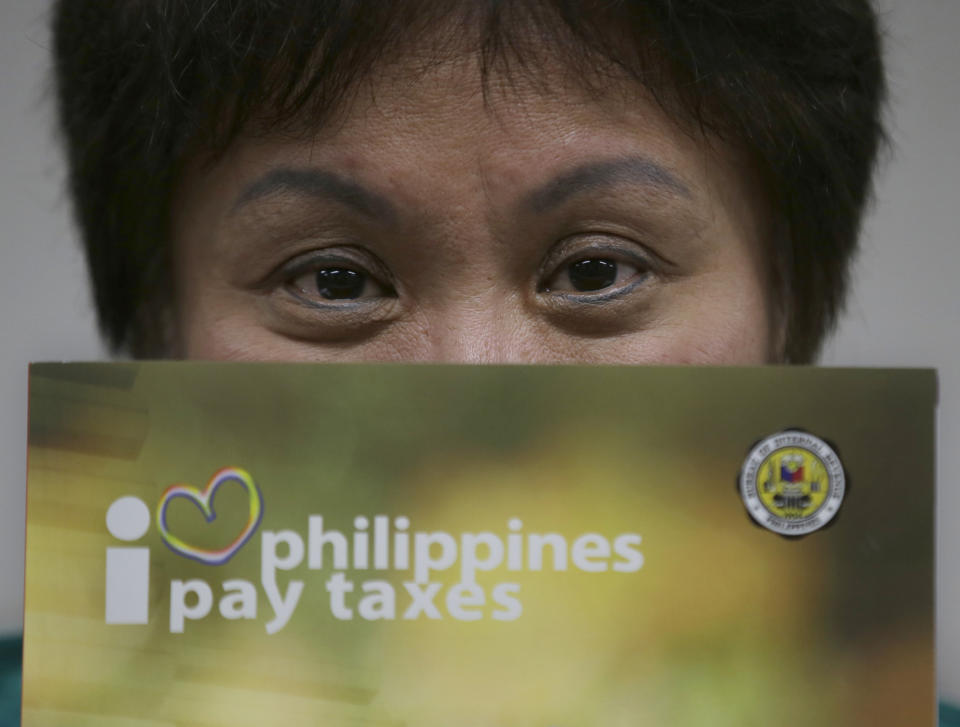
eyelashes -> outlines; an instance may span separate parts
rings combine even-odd
[[[344,303],[388,296],[395,297],[395,293],[367,272],[354,266],[341,264],[321,267],[298,276],[287,283],[288,290],[296,297],[310,305],[334,305],[338,302]]]
[[[331,244],[307,250],[291,256],[251,288],[261,294],[261,309],[270,327],[292,338],[329,343],[346,343],[370,340],[390,327],[419,320],[419,301],[427,299],[456,299],[456,292],[443,289],[459,276],[446,274],[438,261],[403,260],[403,280],[366,246],[351,243]],[[672,276],[671,263],[629,238],[609,233],[590,233],[562,238],[547,251],[539,264],[515,274],[505,261],[503,268],[502,296],[523,299],[530,315],[539,315],[556,328],[593,335],[610,335],[641,324],[655,304],[658,284]]]
[[[570,302],[598,303],[624,296],[650,281],[656,267],[655,261],[635,243],[596,236],[578,236],[563,240],[549,252],[536,274],[535,292],[539,295],[557,298]],[[271,277],[275,285],[303,304],[319,308],[353,308],[384,299],[398,298],[396,285],[387,267],[373,254],[362,248],[350,246],[316,250],[288,261]],[[418,283],[430,286],[429,276],[423,275]]]
[[[300,256],[284,264],[274,279],[279,279],[280,287],[290,295],[308,306],[331,309],[361,306],[371,301],[398,297],[385,265],[370,253],[359,248],[347,247],[319,250]]]
[[[559,243],[547,256],[541,269],[538,292],[571,303],[597,304],[623,297],[650,281],[657,266],[651,255],[637,244],[615,236],[588,235],[567,238]]]

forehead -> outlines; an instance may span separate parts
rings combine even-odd
[[[271,171],[310,168],[333,169],[340,178],[359,181],[396,201],[400,207],[442,205],[450,195],[480,195],[501,206],[532,193],[534,183],[553,180],[553,188],[539,187],[540,199],[562,193],[565,181],[587,185],[604,181],[647,181],[649,195],[664,193],[705,199],[724,194],[735,176],[739,185],[745,182],[749,170],[731,150],[676,123],[634,80],[593,69],[589,78],[576,74],[565,64],[547,59],[517,71],[509,68],[484,73],[477,54],[465,53],[439,61],[412,55],[371,72],[320,126],[302,118],[297,128],[281,133],[275,130],[241,136],[216,163],[192,175],[236,195],[233,204],[284,187],[282,174],[263,180]]]

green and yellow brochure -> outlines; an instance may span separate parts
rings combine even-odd
[[[33,365],[30,388],[23,724],[136,726],[321,725],[360,727],[622,727],[648,725],[731,727],[932,727],[935,723],[933,560],[935,374],[931,371],[788,368],[704,368],[128,363]]]

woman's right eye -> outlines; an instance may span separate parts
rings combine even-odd
[[[296,295],[309,301],[328,301],[355,300],[364,298],[379,297],[385,294],[385,288],[364,271],[338,265],[319,269],[298,276],[287,283],[290,290]]]
[[[391,272],[381,260],[365,247],[342,245],[316,248],[290,257],[275,268],[257,286],[261,308],[269,326],[276,332],[293,338],[318,342],[354,342],[373,335],[384,325],[397,320],[404,311]]]
[[[305,260],[296,261],[291,265],[286,266],[283,285],[290,294],[305,303],[324,307],[341,303],[370,301],[396,296],[395,291],[382,278],[387,276],[372,273],[367,267],[375,267],[371,262],[368,266],[351,259],[312,256]]]

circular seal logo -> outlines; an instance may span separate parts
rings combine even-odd
[[[788,536],[802,536],[824,527],[839,511],[845,492],[845,474],[838,455],[825,441],[811,434],[797,430],[788,430],[766,437],[754,446],[745,460],[739,479],[739,491],[750,516],[761,525],[774,532]]]

